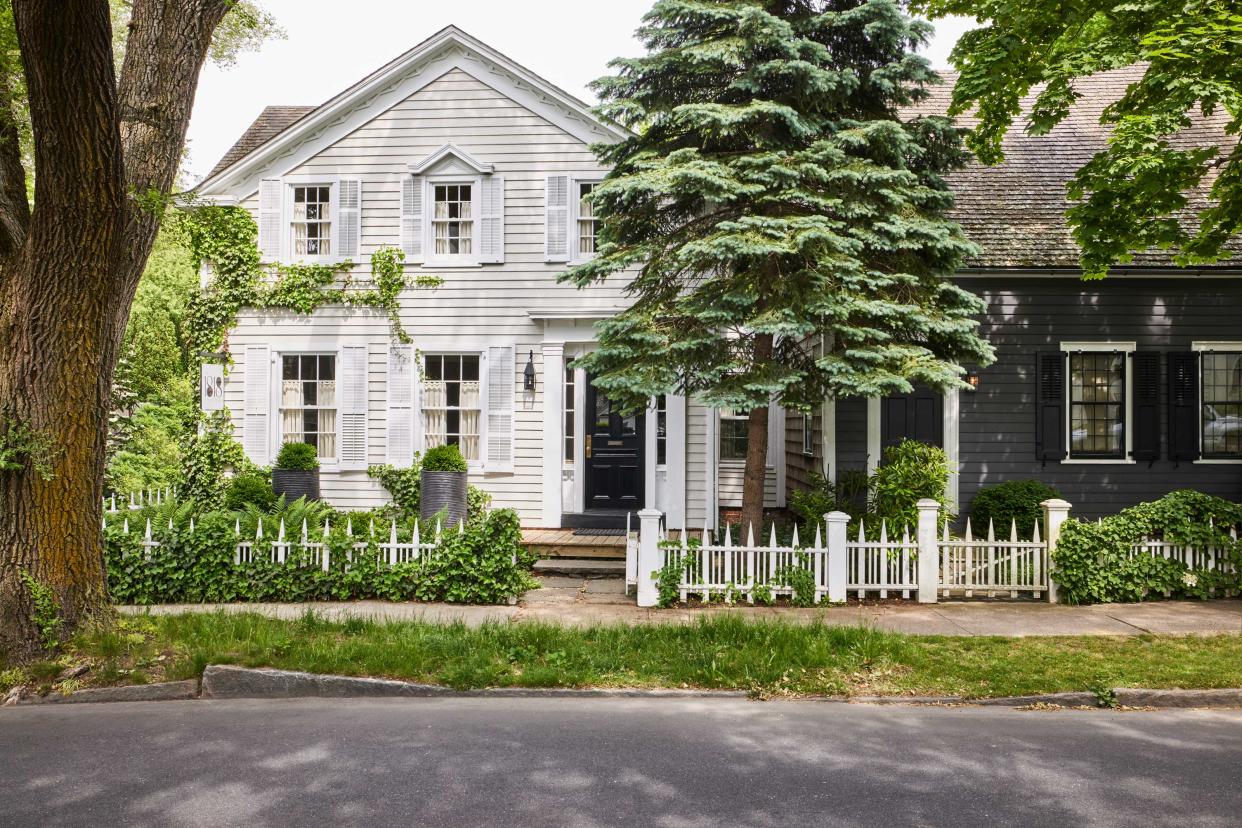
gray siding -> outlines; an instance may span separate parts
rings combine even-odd
[[[981,371],[978,391],[961,394],[960,447],[960,501],[965,515],[975,494],[984,486],[1015,479],[1040,479],[1057,489],[1074,507],[1073,514],[1085,517],[1107,515],[1179,488],[1190,488],[1235,500],[1242,500],[1242,465],[1167,461],[1167,362],[1161,361],[1161,458],[1153,463],[1078,464],[1035,461],[1034,367],[1036,351],[1058,349],[1063,341],[1134,341],[1139,350],[1189,350],[1193,341],[1242,339],[1242,279],[1177,278],[1168,279],[1112,277],[1097,283],[1070,278],[991,276],[962,282],[989,304],[981,332],[997,349],[997,362]],[[843,469],[850,442],[843,433],[839,438]]]

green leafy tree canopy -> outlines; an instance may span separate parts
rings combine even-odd
[[[1107,146],[1079,170],[1069,186],[1069,197],[1078,202],[1068,212],[1068,220],[1081,250],[1085,276],[1104,277],[1112,265],[1131,261],[1134,252],[1155,248],[1175,249],[1179,264],[1211,263],[1229,254],[1225,243],[1242,228],[1242,151],[1236,137],[1242,127],[1242,11],[1235,0],[1081,0],[1067,4],[1058,0],[914,0],[913,9],[931,16],[970,15],[987,25],[963,35],[950,57],[960,72],[954,91],[950,114],[976,110],[980,122],[967,143],[985,164],[1002,161],[1002,140],[1019,113],[1021,100],[1040,83],[1027,130],[1043,135],[1065,118],[1077,98],[1074,79],[1139,63],[1146,71],[1103,110],[1102,122],[1112,128]],[[1223,111],[1225,127],[1203,145],[1185,146],[1169,139],[1192,125],[1195,115],[1207,117]]]

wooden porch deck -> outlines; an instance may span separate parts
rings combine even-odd
[[[574,535],[572,529],[522,529],[522,542],[525,547],[535,550],[541,557],[561,557],[619,559],[625,559],[626,538],[622,535],[608,536]]]

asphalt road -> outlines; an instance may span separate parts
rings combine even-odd
[[[55,825],[527,825],[778,826],[853,825],[1237,826],[1242,818],[1242,712],[1029,712],[1000,709],[877,707],[810,702],[757,702],[713,700],[421,699],[405,700],[204,701],[13,708],[0,710],[0,826]]]

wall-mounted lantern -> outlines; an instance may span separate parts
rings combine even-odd
[[[976,372],[969,372],[965,378],[966,382],[973,388],[977,389],[980,382],[980,375]]]
[[[536,373],[533,361],[533,349],[529,354],[527,363],[523,371],[524,381],[524,390],[533,392],[536,387]]]

